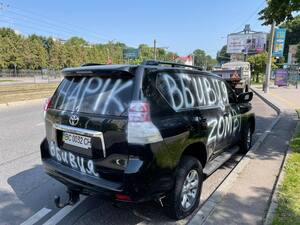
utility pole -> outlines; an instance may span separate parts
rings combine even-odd
[[[273,21],[271,28],[270,38],[269,42],[268,51],[268,59],[266,67],[266,72],[264,86],[264,92],[267,93],[269,92],[270,77],[272,69],[272,62],[273,44],[274,40],[275,26],[275,21]]]
[[[249,34],[251,30],[250,25],[251,24],[246,24],[243,31],[245,35],[246,34]],[[249,46],[247,46],[244,53],[244,62],[246,62],[247,61],[247,57],[249,49]],[[252,43],[252,40],[251,41]]]
[[[156,39],[154,39],[154,60],[156,60]]]

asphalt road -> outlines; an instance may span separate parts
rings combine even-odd
[[[44,174],[41,164],[39,149],[39,145],[45,134],[44,129],[42,106],[42,102],[0,108],[0,219],[0,225],[15,224],[19,224],[36,214],[35,218],[41,218],[37,224],[41,224],[50,218],[58,212],[53,203],[53,196],[58,194],[66,198],[64,186]],[[134,205],[126,205],[122,204],[117,206],[112,205],[110,201],[105,200],[97,198],[88,198],[83,206],[72,215],[72,213],[68,216],[76,218],[76,225],[90,224],[174,224],[174,221],[169,220],[164,214],[162,209],[158,203],[150,203]],[[243,156],[237,154],[209,177],[204,182],[201,202],[204,202],[225,178],[236,165]],[[262,134],[276,115],[276,112],[255,96],[252,102],[254,111],[256,114],[256,131],[254,137],[254,142],[261,133]],[[178,224],[184,224],[190,219],[189,218],[175,222]]]

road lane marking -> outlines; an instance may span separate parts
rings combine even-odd
[[[32,216],[22,223],[20,224],[23,225],[32,225],[36,223],[49,213],[53,210],[47,208],[43,208],[37,212]]]
[[[80,195],[80,199],[75,205],[71,206],[70,205],[66,206],[58,211],[58,212],[43,224],[44,225],[54,225],[58,224],[69,214],[74,210],[83,202],[87,199],[87,196]]]

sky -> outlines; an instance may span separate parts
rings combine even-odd
[[[257,13],[266,6],[266,0],[191,0],[187,1],[171,0],[111,0],[107,1],[85,0],[47,0],[0,0],[0,27],[10,27],[26,35],[34,33],[40,35],[66,39],[72,36],[79,36],[92,43],[105,43],[109,41],[115,41],[124,42],[127,46],[136,47],[140,44],[153,45],[153,40],[157,39],[157,47],[167,47],[167,50],[175,52],[182,56],[190,54],[196,49],[200,48],[215,58],[217,53],[227,42],[227,34],[242,31],[245,24],[250,24],[251,30],[269,32],[270,27],[261,25],[262,21],[259,21]]]

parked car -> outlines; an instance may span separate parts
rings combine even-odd
[[[75,204],[80,194],[108,193],[116,201],[137,202],[158,200],[172,218],[179,219],[186,217],[196,209],[199,203],[203,180],[239,150],[246,153],[251,146],[252,136],[255,129],[255,118],[250,105],[253,94],[249,92],[237,96],[228,84],[217,75],[200,70],[196,67],[172,63],[153,61],[147,61],[140,65],[95,65],[63,69],[64,78],[52,97],[48,101],[45,107],[46,138],[41,142],[41,156],[46,173],[68,186],[70,200],[64,204],[60,203],[59,196],[55,198],[56,206],[62,207],[68,204]]]

